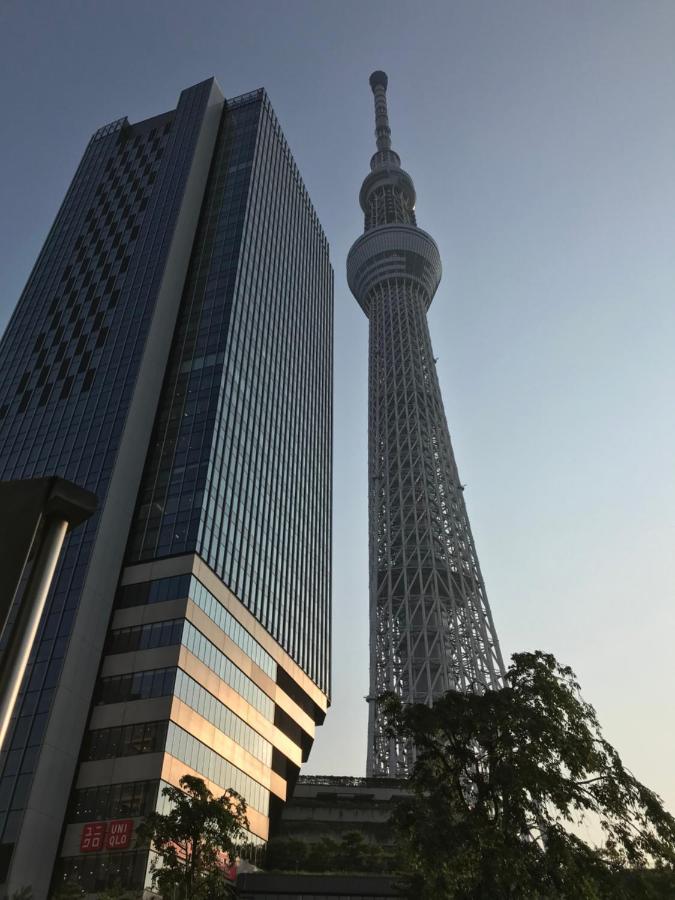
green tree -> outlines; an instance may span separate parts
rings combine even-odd
[[[97,900],[141,900],[143,894],[143,890],[137,890],[124,888],[120,883],[108,887],[104,892],[98,893]]]
[[[343,835],[335,853],[334,864],[336,871],[344,871],[361,872],[365,870],[368,865],[368,861],[371,855],[369,845],[362,834],[357,831],[350,831]]]
[[[394,815],[403,885],[407,895],[421,900],[447,898],[519,898],[575,898],[675,897],[675,820],[664,808],[659,798],[624,767],[617,752],[603,737],[594,709],[582,699],[574,673],[549,654],[537,652],[514,655],[502,689],[483,693],[449,691],[430,708],[424,705],[404,705],[392,695],[382,698],[391,734],[414,743],[418,755],[410,780],[411,796],[400,803]],[[604,841],[599,849],[581,838],[578,827],[584,820],[600,831]]]
[[[327,836],[322,836],[319,839],[308,844],[306,859],[306,865],[307,871],[319,873],[324,872],[334,871],[334,861],[337,851],[338,845],[337,841]]]
[[[307,869],[306,863],[308,852],[308,846],[306,842],[292,837],[275,837],[270,840],[266,847],[265,867],[271,870],[282,871],[302,871]]]
[[[245,800],[233,790],[228,790],[220,797],[214,797],[201,778],[185,775],[179,781],[180,788],[166,786],[162,792],[169,802],[169,810],[166,814],[155,812],[148,816],[138,830],[138,843],[145,845],[152,844],[157,854],[152,870],[154,885],[164,897],[174,900],[215,900],[232,895],[233,886],[225,871],[225,858],[233,860],[244,840],[248,824]]]

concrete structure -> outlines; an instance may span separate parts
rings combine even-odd
[[[67,538],[2,759],[0,786],[0,880],[8,894],[30,884],[35,900],[46,898],[56,858],[56,878],[75,878],[88,890],[147,883],[148,852],[134,849],[135,821],[162,802],[161,788],[189,771],[204,777],[214,793],[233,786],[248,800],[252,843],[264,842],[325,714],[329,695],[332,340],[333,285],[327,242],[264,90],[226,101],[213,78],[184,91],[175,109],[133,125],[121,118],[94,133],[0,345],[0,479],[64,476],[98,495],[101,508],[85,525]]]
[[[383,847],[394,844],[394,838],[390,822],[391,815],[397,802],[405,796],[404,782],[391,778],[366,778],[335,776],[300,776],[291,799],[284,808],[275,836],[295,839],[310,843],[325,837],[339,840],[350,832],[359,832],[365,839]]]
[[[406,701],[429,703],[450,688],[478,690],[499,685],[503,664],[477,557],[442,402],[426,315],[441,278],[441,261],[435,241],[416,225],[414,183],[392,148],[386,98],[387,76],[378,70],[369,79],[374,96],[377,149],[358,197],[365,217],[364,232],[348,252],[347,275],[350,288],[369,319],[369,512],[370,568],[370,701],[367,771],[371,776],[396,776],[408,773],[415,750],[387,736],[375,701],[384,691],[393,691]]]
[[[368,844],[395,857],[394,834],[389,821],[395,806],[404,795],[404,784],[394,778],[363,778],[336,776],[299,776],[292,797],[285,806],[274,833],[271,848],[276,846],[272,866],[279,866],[283,871],[239,874],[237,885],[240,900],[273,900],[290,897],[314,900],[333,897],[354,900],[389,900],[403,895],[396,890],[390,862],[376,871],[369,870],[368,863],[355,861],[354,871],[349,871],[350,860],[341,861],[346,871],[330,871],[331,861],[322,855],[321,861],[324,872],[294,872],[294,868],[303,869],[303,863],[293,859],[292,848],[296,840],[307,846],[319,844],[325,839],[338,843],[357,832]]]
[[[247,873],[237,878],[237,887],[240,900],[320,900],[331,898],[338,900],[397,900],[403,895],[396,890],[394,878],[380,875],[346,874],[315,875],[309,874]]]

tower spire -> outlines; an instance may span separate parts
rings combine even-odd
[[[388,82],[388,78],[385,72],[379,70],[372,73],[370,77],[370,85],[374,95],[376,135],[376,143],[378,151],[391,150],[391,132],[389,124],[386,94]]]
[[[371,171],[381,167],[400,168],[400,158],[396,152],[391,149],[391,132],[389,121],[386,92],[388,84],[388,77],[385,72],[378,70],[371,74],[369,81],[374,96],[375,116],[375,133],[377,150],[370,162]]]

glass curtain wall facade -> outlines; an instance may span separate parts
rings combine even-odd
[[[115,848],[104,836],[112,820],[136,820],[162,802],[161,787],[188,772],[202,776],[216,793],[234,786],[248,801],[252,843],[263,841],[326,711],[329,691],[332,276],[326,241],[264,90],[225,102],[213,79],[184,91],[176,110],[131,126],[124,118],[98,131],[93,137],[0,346],[0,478],[58,474],[98,493],[100,513],[69,537],[0,764],[0,876],[10,890],[32,883],[35,898],[47,896],[54,858],[60,857],[55,878],[74,877],[93,890],[117,881],[140,887],[147,881],[148,851]],[[39,841],[49,870],[37,876],[31,854]],[[92,848],[86,835],[104,835]]]
[[[332,335],[331,329],[332,279],[326,240],[266,95],[262,91],[245,96],[230,107],[224,123],[184,299],[184,315],[179,324],[128,552],[128,563],[195,550],[323,689],[330,690],[326,650],[329,641],[328,584],[325,575],[330,566],[330,462]]]

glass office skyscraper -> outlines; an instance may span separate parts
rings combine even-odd
[[[46,897],[52,873],[78,880],[90,891],[113,882],[142,887],[147,876],[148,852],[134,849],[133,825],[160,802],[161,787],[188,772],[202,776],[215,793],[234,786],[248,801],[251,840],[263,842],[324,716],[329,697],[332,338],[333,281],[327,242],[264,90],[225,101],[213,79],[183,91],[175,110],[133,125],[123,118],[94,133],[0,346],[0,479],[61,475],[97,493],[100,511],[68,539],[0,764],[0,879],[9,891],[31,884],[36,899]]]

